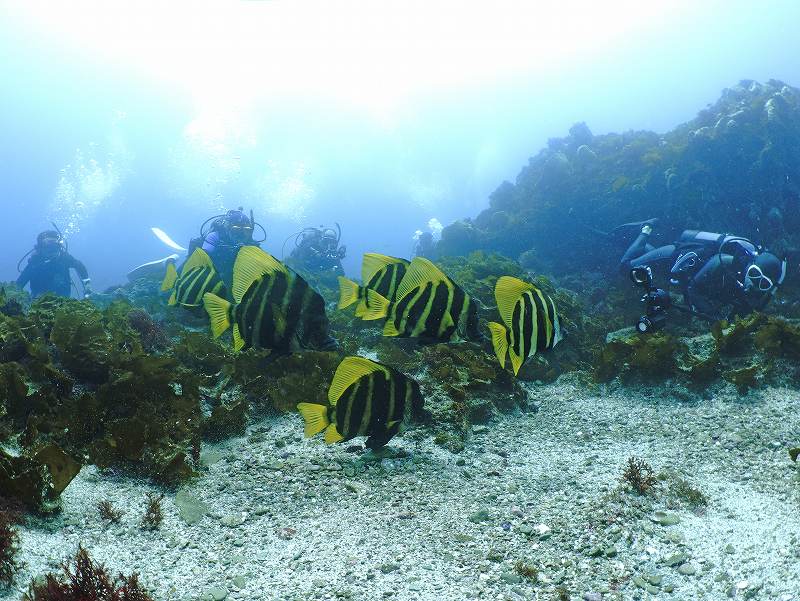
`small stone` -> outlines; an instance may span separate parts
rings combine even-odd
[[[663,576],[656,574],[649,574],[644,577],[651,585],[656,586],[661,586],[663,580]]]
[[[495,562],[500,562],[504,560],[504,555],[500,550],[491,549],[487,555],[487,560]]]
[[[551,528],[544,524],[538,524],[534,528],[539,537],[543,539],[549,538],[552,532]]]
[[[680,523],[680,519],[677,515],[664,512],[660,511],[656,511],[651,518],[651,520],[663,526],[668,526],[675,525]]]
[[[663,563],[670,567],[674,567],[678,566],[687,562],[689,558],[686,554],[682,553],[678,553],[667,557],[663,560]]]
[[[484,434],[488,432],[489,432],[489,428],[487,426],[483,425],[474,425],[472,428],[472,433],[475,434]]]
[[[221,518],[220,523],[224,526],[232,528],[237,527],[243,524],[245,520],[241,514],[229,514]]]
[[[605,549],[603,553],[607,557],[614,557],[616,556],[618,552],[616,548],[617,547],[611,546]]]
[[[388,574],[396,571],[400,569],[399,565],[392,563],[388,563],[380,565],[380,571],[385,574]]]
[[[247,582],[247,580],[244,576],[240,575],[233,577],[232,581],[234,585],[235,586],[240,589],[245,587]]]
[[[725,553],[729,554],[733,554],[735,553],[735,549],[733,545],[731,544],[727,544],[724,549]]]
[[[469,521],[475,523],[487,522],[490,518],[490,513],[486,510],[480,510],[468,516]]]
[[[602,595],[598,592],[591,591],[583,594],[583,601],[602,601]]]
[[[500,575],[500,579],[504,582],[511,584],[518,584],[522,582],[522,576],[509,572],[505,572]]]
[[[697,568],[692,564],[688,563],[684,563],[677,567],[678,574],[679,573],[686,576],[695,575],[697,572]]]
[[[219,586],[215,586],[208,591],[207,594],[210,599],[214,601],[224,601],[228,596],[229,592],[225,587]]]
[[[522,523],[518,528],[519,532],[526,535],[530,534],[533,532],[533,528],[530,524]]]

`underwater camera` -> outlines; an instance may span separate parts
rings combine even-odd
[[[657,331],[664,327],[667,317],[667,311],[671,303],[670,295],[666,290],[654,287],[653,282],[652,269],[648,266],[638,266],[631,269],[630,276],[633,282],[646,290],[641,300],[645,305],[645,314],[638,319],[635,326],[638,332],[644,333]]]

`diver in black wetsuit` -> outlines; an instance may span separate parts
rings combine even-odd
[[[711,319],[727,319],[765,308],[785,278],[787,263],[745,238],[731,235],[691,230],[684,231],[676,242],[656,248],[647,242],[658,220],[653,219],[641,223],[640,233],[620,260],[620,270],[626,273],[637,267],[649,267],[655,281],[666,280],[669,286],[682,294],[685,305],[692,312]]]
[[[224,214],[209,218],[201,227],[201,232],[200,236],[190,241],[187,256],[191,256],[192,252],[197,248],[202,248],[210,257],[218,273],[230,291],[231,287],[233,268],[236,257],[243,246],[259,246],[266,238],[266,233],[263,227],[254,220],[252,210],[249,216],[244,213],[243,207],[228,211]],[[253,235],[256,228],[261,228],[263,236],[261,240],[254,240]]]
[[[70,275],[70,269],[74,269],[81,279],[83,286],[83,295],[86,299],[92,294],[91,283],[87,269],[82,262],[75,258],[68,252],[64,239],[57,230],[49,230],[38,234],[35,247],[24,257],[29,257],[26,266],[20,274],[16,282],[17,286],[21,288],[29,284],[32,296],[36,298],[48,292],[67,297],[71,296],[72,281]]]
[[[295,240],[295,246],[292,250],[289,257],[292,265],[309,272],[327,275],[335,281],[335,276],[344,276],[344,270],[341,262],[346,256],[346,247],[340,244],[341,240],[341,228],[337,222],[336,229],[321,226],[317,228],[311,227],[306,228],[297,234]]]

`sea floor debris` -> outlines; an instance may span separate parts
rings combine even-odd
[[[438,446],[428,437],[401,437],[381,452],[357,452],[300,437],[297,415],[268,416],[248,427],[247,435],[204,447],[198,478],[163,499],[164,521],[157,532],[140,529],[141,498],[162,492],[151,483],[101,473],[97,467],[86,466],[62,495],[63,512],[47,521],[35,519],[20,527],[22,567],[15,587],[0,593],[2,601],[17,599],[23,585],[73,554],[80,543],[113,573],[141,572],[140,581],[156,599],[355,599],[551,599],[567,593],[571,599],[720,599],[732,594],[754,599],[794,600],[800,579],[795,567],[800,560],[797,467],[787,456],[800,425],[795,390],[769,387],[754,392],[745,404],[731,388],[701,403],[676,400],[666,389],[644,388],[591,392],[582,384],[563,377],[554,384],[527,388],[539,411],[500,417],[488,427],[474,426],[465,449],[456,455]],[[646,496],[633,493],[619,482],[620,468],[630,456],[645,457],[660,477]],[[95,508],[105,498],[124,513],[118,524],[102,520]],[[707,499],[701,506],[674,491],[678,477]]]

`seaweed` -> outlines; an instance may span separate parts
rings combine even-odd
[[[141,520],[141,525],[142,529],[151,530],[155,530],[159,528],[163,520],[163,514],[162,503],[164,496],[163,494],[158,495],[150,492],[147,497],[145,508],[145,512]]]
[[[526,563],[522,561],[517,561],[514,568],[517,574],[530,581],[535,582],[539,579],[538,578],[539,571],[537,567],[531,564]]]
[[[723,373],[723,377],[734,385],[740,395],[744,395],[752,388],[757,386],[760,369],[758,365],[752,365],[745,367],[731,370]]]
[[[168,347],[169,341],[164,328],[163,324],[155,320],[144,309],[136,308],[127,313],[127,319],[131,328],[138,333],[143,350],[148,353],[164,350]]]
[[[671,335],[662,332],[650,335],[635,334],[629,337],[617,338],[607,343],[599,352],[594,367],[594,377],[597,382],[606,382],[619,375],[628,380],[638,378],[653,381],[673,377],[677,370],[677,358],[679,351],[683,350],[681,343]]]
[[[32,581],[27,592],[22,596],[23,601],[154,601],[147,591],[140,585],[137,573],[127,576],[121,574],[115,578],[111,576],[103,565],[93,561],[84,547],[80,546],[75,556],[62,564],[62,573],[58,574],[49,573],[42,579]]]
[[[0,510],[0,589],[4,586],[12,583],[16,572],[19,566],[16,557],[19,550],[19,537],[18,532],[11,517],[7,511]]]
[[[110,501],[105,499],[98,502],[97,507],[101,519],[113,523],[118,523],[124,514],[123,511],[115,509]]]
[[[655,473],[651,466],[645,460],[632,456],[627,459],[621,478],[623,483],[629,486],[640,495],[645,495],[656,484],[657,480]]]

